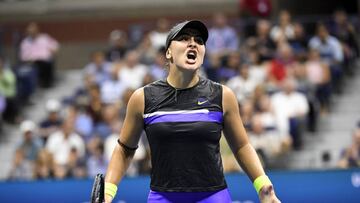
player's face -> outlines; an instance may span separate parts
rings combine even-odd
[[[166,56],[169,60],[170,58],[170,63],[182,69],[191,70],[196,70],[202,65],[205,53],[205,47],[204,42],[197,31],[192,29],[186,29],[173,39],[167,51]]]

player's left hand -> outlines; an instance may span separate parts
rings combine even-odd
[[[281,201],[276,197],[274,189],[272,185],[266,185],[262,187],[259,194],[260,202],[263,203],[281,203]]]

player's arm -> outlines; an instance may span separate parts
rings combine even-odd
[[[124,175],[128,167],[137,147],[140,136],[143,129],[143,122],[144,100],[144,92],[142,88],[135,91],[128,102],[126,114],[124,122],[119,138],[118,143],[115,148],[112,155],[106,174],[105,181],[105,202],[111,202],[112,198],[114,198],[109,195],[109,191],[116,190],[117,189],[111,186],[116,186]]]
[[[262,203],[267,202],[280,202],[275,195],[272,185],[270,181],[266,176],[260,161],[255,150],[249,142],[245,129],[241,120],[238,105],[238,103],[234,94],[227,86],[223,86],[223,101],[224,123],[224,134],[227,141],[233,153],[239,164],[254,184],[255,180],[259,188],[260,199]]]

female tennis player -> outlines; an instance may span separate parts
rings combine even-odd
[[[169,73],[166,79],[154,82],[137,90],[130,98],[124,123],[117,145],[113,153],[105,178],[105,202],[110,203],[117,192],[117,185],[123,176],[137,147],[141,131],[145,130],[150,144],[152,169],[150,191],[148,197],[148,203],[189,203],[193,202],[210,203],[232,203],[223,173],[222,162],[219,150],[219,142],[222,130],[238,162],[252,181],[262,203],[269,202],[280,202],[276,196],[271,182],[265,174],[257,155],[255,151],[249,142],[239,114],[238,104],[233,92],[227,87],[198,76],[199,69],[203,62],[205,53],[205,43],[208,37],[208,31],[205,25],[199,21],[193,20],[183,22],[173,27],[167,36],[166,45],[166,58],[168,62]]]

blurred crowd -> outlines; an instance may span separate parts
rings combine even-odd
[[[31,105],[31,97],[35,92],[37,88],[42,88],[46,89],[53,86],[55,79],[55,73],[54,60],[60,44],[53,38],[47,34],[41,32],[37,23],[30,23],[26,29],[26,35],[21,41],[19,45],[17,58],[19,62],[12,66],[8,59],[0,55],[0,128],[3,121],[12,124],[17,124],[22,120],[21,115],[21,111],[24,106]]]
[[[303,137],[305,131],[316,132],[318,119],[331,111],[333,96],[342,92],[347,78],[352,76],[355,69],[354,61],[359,57],[359,48],[357,40],[357,32],[344,10],[336,10],[332,18],[325,22],[313,22],[314,32],[310,32],[306,24],[293,20],[290,11],[283,10],[279,14],[277,20],[273,22],[266,18],[257,19],[252,34],[243,34],[243,30],[229,22],[227,16],[217,12],[209,22],[209,38],[206,44],[206,58],[201,71],[202,76],[230,87],[235,93],[238,100],[241,117],[249,136],[250,141],[258,153],[265,167],[272,168],[274,161],[282,157],[292,150],[300,150],[304,146]],[[16,150],[9,179],[41,179],[54,178],[61,179],[71,177],[75,178],[92,177],[99,173],[104,173],[122,126],[127,103],[134,90],[149,83],[166,77],[165,41],[172,24],[166,19],[159,19],[154,29],[142,34],[138,40],[125,30],[114,30],[109,35],[109,45],[107,50],[100,50],[93,53],[90,62],[83,67],[83,84],[61,101],[51,99],[46,104],[47,116],[40,122],[26,120],[21,122],[20,129],[23,137]],[[45,88],[53,86],[54,75],[53,58],[59,47],[58,41],[45,34],[41,34],[35,22],[28,26],[28,35],[20,45],[21,66],[17,70],[17,78],[3,60],[0,61],[0,86],[2,114],[5,120],[8,111],[15,111],[12,106],[12,99],[16,93],[13,86],[18,83],[20,95],[26,102],[38,85]],[[127,172],[128,176],[147,174],[151,168],[148,144],[145,133],[141,139],[132,163]],[[224,140],[221,140],[222,152],[225,172],[240,171]],[[359,164],[359,130],[354,135],[358,152],[355,158],[350,154],[356,154],[352,148],[344,151],[344,158],[351,156],[355,161],[341,161],[340,165],[344,167],[352,166],[353,162]],[[12,117],[18,114],[10,113]]]
[[[342,151],[341,154],[340,159],[337,164],[339,168],[349,168],[360,167],[360,120],[357,124],[357,125],[353,131],[352,136],[352,140],[349,146],[345,147]]]

